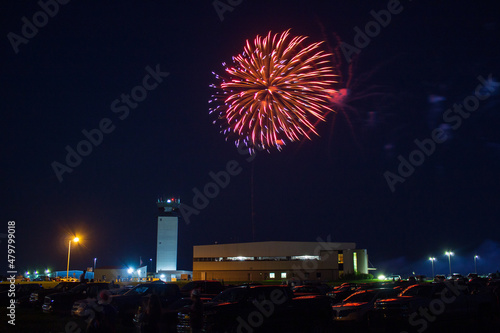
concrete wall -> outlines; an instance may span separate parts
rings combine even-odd
[[[157,248],[157,253],[156,272],[163,271],[175,271],[177,268],[177,253],[178,231],[178,217],[174,216],[159,216],[158,219]]]
[[[127,273],[127,269],[113,268],[97,268],[95,269],[94,280],[96,281],[101,280],[99,281],[108,282],[115,281],[118,279],[127,278],[130,274]]]
[[[358,271],[358,273],[368,274],[368,259],[367,250],[365,249],[356,249],[358,265],[357,263]]]
[[[105,282],[109,282],[124,279],[128,279],[147,278],[147,265],[139,268],[135,268],[132,273],[128,273],[128,268],[96,268],[95,271],[94,277],[95,281],[100,280]]]

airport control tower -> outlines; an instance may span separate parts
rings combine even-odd
[[[171,197],[167,198],[159,198],[157,202],[158,211],[157,243],[156,273],[162,272],[173,271],[177,271],[177,256],[178,234],[178,209],[180,205],[180,199]]]

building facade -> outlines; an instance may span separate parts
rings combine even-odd
[[[170,198],[172,199],[159,199],[157,202],[157,206],[159,210],[157,224],[157,249],[156,272],[157,273],[169,271],[177,271],[178,223],[177,207],[178,208],[180,204],[180,199]]]
[[[275,279],[279,281],[292,279],[305,280],[316,280],[327,281],[336,280],[344,274],[361,273],[368,274],[368,259],[366,249],[356,249],[356,243],[318,242],[298,242],[270,241],[266,242],[257,242],[193,246],[193,280],[213,279],[229,281],[248,281],[271,280]]]
[[[95,281],[109,282],[114,281],[114,282],[125,281],[139,281],[147,279],[147,266],[143,266],[136,269],[128,268],[130,267],[110,266],[103,266],[95,269],[94,278]]]

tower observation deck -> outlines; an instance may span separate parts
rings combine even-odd
[[[159,212],[159,216],[177,216],[178,211],[180,204],[180,199],[171,197],[173,198],[166,198],[168,199],[160,198],[157,201],[157,205]]]

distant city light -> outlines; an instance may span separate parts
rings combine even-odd
[[[386,280],[386,276],[384,275],[379,275],[378,278],[380,280]]]

